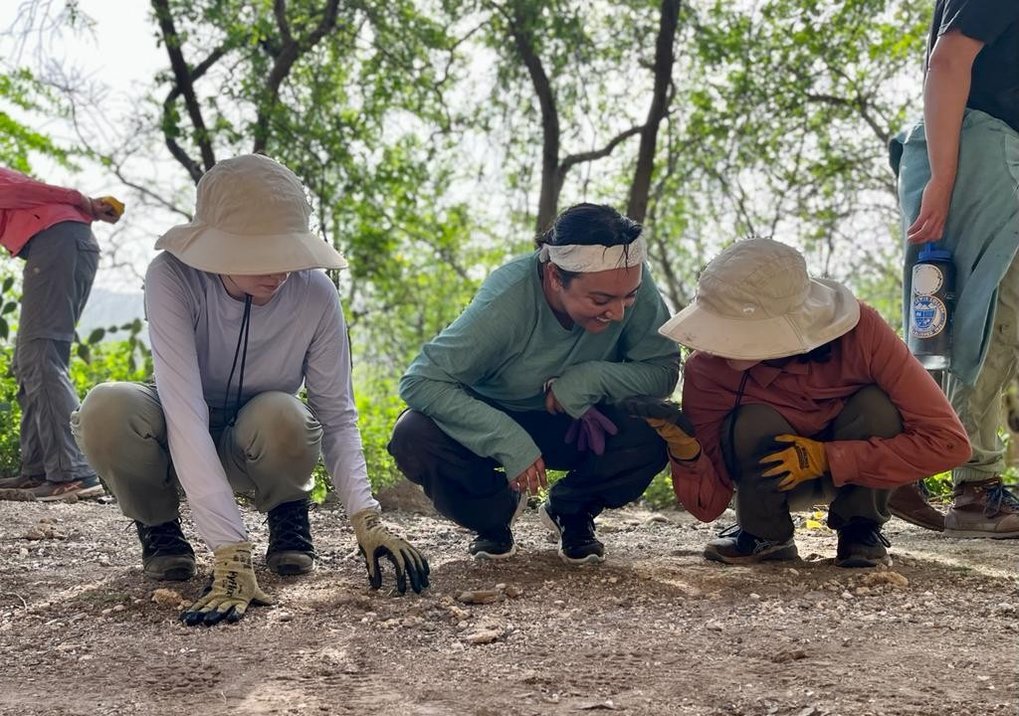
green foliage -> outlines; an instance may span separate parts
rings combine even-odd
[[[151,379],[151,362],[146,352],[144,360],[137,360],[138,348],[128,340],[91,345],[88,362],[77,355],[71,355],[70,376],[77,392],[82,397],[96,384],[106,381],[145,381]],[[21,412],[17,400],[17,385],[11,368],[14,352],[14,345],[0,343],[0,412],[5,416],[0,428],[0,474],[16,474],[20,466],[19,431]]]
[[[13,113],[27,114],[33,112],[43,112],[52,105],[53,95],[36,81],[28,70],[20,69],[11,71],[0,71],[0,165],[30,174],[32,155],[44,155],[65,166],[70,166],[70,153],[55,143],[51,138],[14,118]]]

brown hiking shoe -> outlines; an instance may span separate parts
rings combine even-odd
[[[38,487],[45,482],[45,476],[22,476],[11,477],[0,479],[0,489],[22,490],[26,490]]]
[[[1002,539],[1011,538],[1019,538],[1019,499],[1004,485],[999,476],[979,482],[964,482],[956,487],[954,495],[955,499],[945,518],[945,535],[950,537]]]
[[[922,527],[929,530],[941,532],[945,529],[945,515],[929,504],[927,497],[927,492],[922,482],[899,486],[893,491],[889,499],[888,508],[892,515],[912,524]]]

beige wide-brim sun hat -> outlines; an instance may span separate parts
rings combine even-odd
[[[686,346],[728,359],[765,360],[806,353],[845,334],[857,325],[860,314],[859,303],[849,288],[833,280],[812,278],[808,275],[804,258],[796,249],[771,239],[748,239],[731,245],[708,264],[700,275],[696,300],[663,325],[658,332]]]
[[[347,267],[346,259],[328,243],[308,230],[312,211],[303,186],[295,174],[279,163],[265,156],[250,154],[220,161],[202,176],[198,184],[195,216],[191,222],[173,227],[158,239],[154,248],[165,250],[189,266],[210,273],[241,275],[258,275],[289,272],[315,268],[339,269]]]

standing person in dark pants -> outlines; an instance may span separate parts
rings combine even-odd
[[[546,486],[546,469],[567,470],[567,475],[550,489],[541,517],[561,538],[560,558],[569,563],[603,562],[605,549],[595,535],[593,519],[605,508],[617,508],[639,497],[667,461],[664,442],[647,425],[608,405],[633,396],[667,397],[678,380],[679,354],[676,345],[656,332],[669,314],[647,269],[641,226],[606,205],[580,204],[564,211],[549,231],[537,238],[538,251],[515,259],[492,273],[463,314],[424,348],[401,381],[401,395],[411,408],[396,423],[389,450],[409,480],[422,485],[440,513],[477,534],[468,551],[477,558],[504,559],[517,551],[510,525],[526,503],[525,493]]]
[[[1005,447],[998,433],[1004,427],[1003,394],[1019,370],[1019,167],[1019,0],[936,0],[924,84],[924,118],[891,142],[892,166],[897,170],[903,234],[906,242],[905,275],[908,279],[922,244],[935,241],[952,254],[956,272],[956,303],[952,318],[952,346],[947,393],[973,444],[971,459],[953,471],[954,502],[944,519],[945,535],[975,538],[1019,538],[1019,497],[1001,481],[1006,468]],[[905,281],[905,307],[909,312],[909,281]]]
[[[890,489],[965,462],[971,452],[962,426],[935,382],[875,310],[857,301],[849,289],[833,280],[810,278],[800,252],[774,240],[756,239],[737,242],[711,261],[701,274],[695,301],[661,328],[663,334],[695,350],[684,368],[683,413],[694,426],[695,438],[679,411],[667,405],[628,406],[631,412],[644,415],[669,443],[674,489],[681,503],[703,522],[716,519],[728,506],[735,484],[737,524],[706,545],[706,559],[737,564],[796,558],[797,554],[790,511],[830,503],[828,525],[839,534],[835,564],[846,568],[890,564],[881,527],[890,518],[887,506]]]
[[[34,499],[43,501],[96,496],[104,491],[99,481],[72,438],[69,417],[80,401],[68,374],[70,352],[78,320],[84,308],[97,270],[99,247],[89,227],[93,221],[118,222],[124,206],[111,197],[92,199],[77,191],[41,183],[15,171],[0,167],[0,244],[13,255],[24,259],[21,308],[14,358],[14,370],[18,383],[18,402],[22,412],[20,436],[21,474],[0,481],[0,488],[27,491]]]

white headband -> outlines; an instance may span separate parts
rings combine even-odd
[[[641,265],[647,255],[644,239],[639,237],[627,245],[606,246],[600,245],[557,245],[543,244],[539,251],[539,259],[544,263],[550,261],[563,270],[578,273],[588,273]]]

